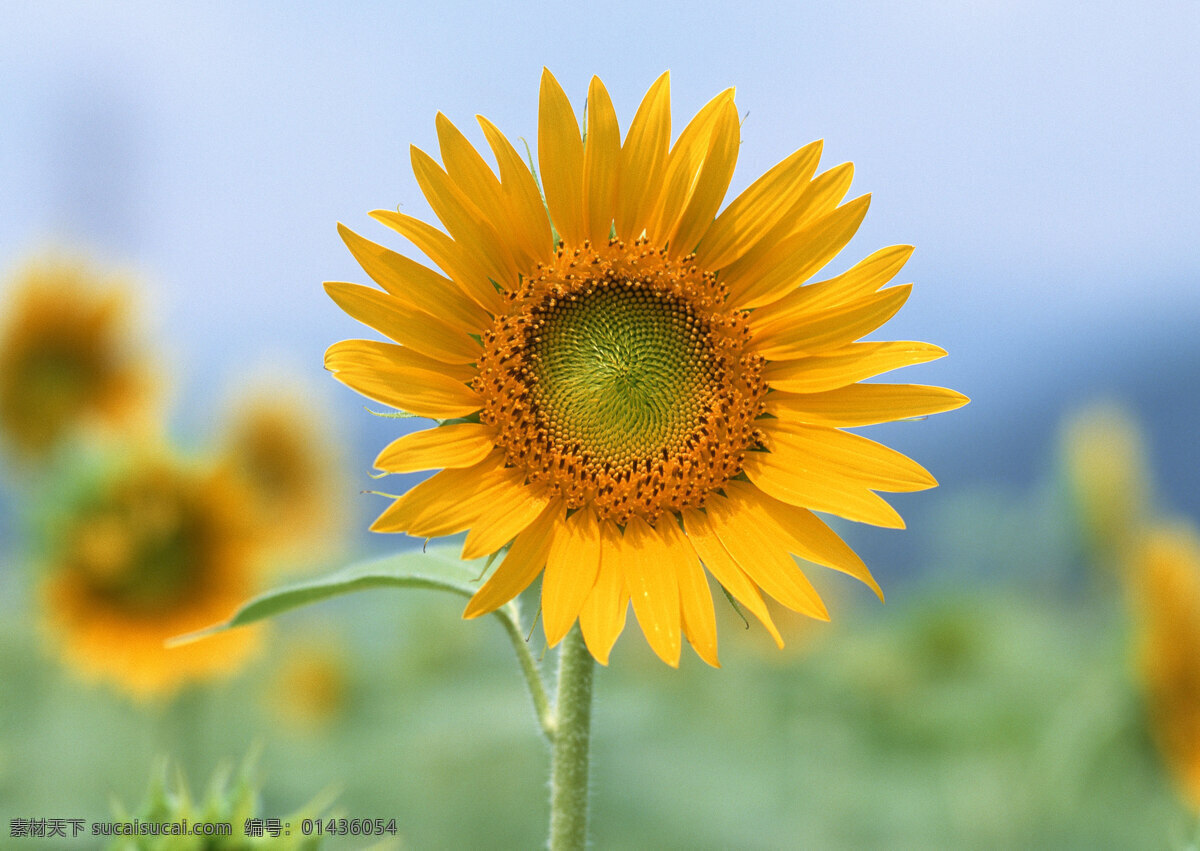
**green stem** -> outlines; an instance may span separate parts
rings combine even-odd
[[[560,654],[555,732],[552,741],[551,814],[549,848],[553,851],[574,851],[585,848],[587,836],[588,789],[590,724],[594,662],[576,625],[563,641]]]
[[[536,715],[544,736],[552,743],[554,735],[554,719],[551,712],[549,701],[538,666],[522,633],[519,612],[514,601],[507,606],[509,610],[506,616],[500,609],[496,613],[507,633],[514,648],[532,698]]]

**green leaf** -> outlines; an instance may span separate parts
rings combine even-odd
[[[263,593],[246,603],[228,620],[189,634],[169,639],[166,645],[173,646],[189,643],[220,632],[275,616],[288,611],[352,592],[374,588],[420,588],[447,591],[469,597],[477,590],[483,568],[478,562],[465,562],[455,556],[452,549],[440,548],[425,552],[415,551],[351,566],[322,578],[302,582]]]

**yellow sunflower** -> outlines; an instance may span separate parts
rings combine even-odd
[[[338,545],[345,527],[346,512],[338,500],[341,478],[337,454],[334,450],[333,429],[300,386],[288,387],[287,378],[277,378],[267,387],[257,388],[236,406],[223,440],[222,461],[229,474],[241,482],[248,498],[249,519],[260,542],[286,567],[302,566],[329,555]]]
[[[705,569],[782,643],[759,589],[791,609],[824,620],[828,612],[793,555],[854,575],[880,593],[866,566],[813,511],[899,528],[903,520],[875,491],[915,491],[937,484],[929,472],[896,451],[841,429],[945,411],[967,402],[959,393],[931,386],[857,383],[870,376],[945,355],[939,347],[915,342],[854,342],[889,319],[908,297],[910,285],[885,288],[912,251],[907,245],[883,249],[828,281],[805,283],[842,249],[864,218],[868,195],[841,204],[852,180],[849,163],[816,175],[821,145],[815,142],[788,156],[721,210],[739,148],[739,120],[731,89],[710,100],[672,143],[668,74],[651,86],[622,142],[612,103],[598,78],[588,88],[586,135],[559,83],[543,73],[537,146],[542,187],[508,140],[485,118],[478,119],[498,165],[498,176],[443,114],[436,121],[442,164],[413,147],[414,174],[445,232],[404,213],[378,210],[371,215],[409,240],[441,270],[431,269],[340,227],[350,251],[383,291],[350,283],[328,283],[325,290],[347,313],[396,341],[349,340],[331,346],[324,362],[338,380],[372,399],[440,423],[389,444],[374,463],[383,472],[443,470],[397,499],[372,525],[374,530],[429,538],[468,531],[462,557],[475,558],[509,547],[496,570],[468,603],[466,618],[490,612],[526,588],[540,573],[543,631],[553,645],[578,621],[590,652],[604,664],[624,624],[629,601],[653,651],[677,666],[684,636],[707,663],[718,665],[714,609]]]
[[[1187,524],[1153,527],[1144,537],[1137,552],[1131,582],[1140,618],[1140,652],[1141,672],[1147,693],[1149,713],[1154,735],[1167,762],[1174,773],[1183,797],[1193,811],[1200,813],[1200,536]]]
[[[255,544],[245,523],[245,501],[237,484],[163,456],[130,460],[89,487],[75,502],[58,529],[59,550],[51,557],[42,591],[47,634],[66,662],[88,678],[111,682],[139,699],[167,696],[186,682],[208,679],[237,670],[257,646],[258,631],[231,631],[205,641],[166,650],[164,641],[227,618],[256,589]]]
[[[135,414],[141,413],[151,387],[149,371],[130,343],[128,292],[119,285],[84,265],[45,259],[30,265],[20,274],[8,296],[8,305],[0,336],[0,425],[11,447],[30,459],[42,457],[71,431],[92,422],[127,426]]]

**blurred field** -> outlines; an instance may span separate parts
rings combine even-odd
[[[893,589],[885,607],[848,581],[822,576],[835,618],[831,625],[787,622],[788,648],[780,653],[760,627],[746,630],[728,605],[719,604],[724,669],[713,671],[689,656],[678,673],[657,662],[631,627],[597,680],[593,768],[593,840],[599,848],[970,847],[1178,847],[1193,829],[1149,740],[1142,699],[1132,671],[1128,618],[1112,589],[1045,539],[1042,561],[958,584],[909,583]],[[546,753],[512,655],[497,623],[458,621],[459,601],[431,592],[355,594],[278,620],[264,657],[227,689],[192,689],[163,711],[133,708],[122,698],[72,682],[46,658],[11,595],[0,635],[0,671],[22,688],[5,688],[0,699],[0,796],[6,813],[104,818],[111,794],[128,803],[140,799],[154,755],[170,753],[198,788],[221,759],[236,763],[255,745],[262,746],[263,814],[289,814],[327,786],[338,788],[337,809],[349,817],[396,817],[405,848],[537,847],[544,837]],[[971,541],[988,550],[994,509],[955,514],[953,528],[923,530],[933,540]],[[323,679],[314,643],[341,668],[340,683]],[[288,671],[297,658],[311,662],[308,679]],[[1037,590],[1016,581],[1037,570]],[[1060,541],[1070,536],[1060,513],[1056,532]]]

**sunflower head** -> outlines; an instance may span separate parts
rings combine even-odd
[[[111,681],[137,697],[167,695],[188,680],[202,679],[236,669],[255,645],[255,634],[219,636],[220,641],[167,650],[162,644],[168,639],[222,619],[254,590],[256,553],[245,523],[245,505],[240,488],[226,480],[192,468],[175,459],[158,456],[127,459],[85,486],[60,521],[58,550],[50,557],[43,589],[47,633],[66,661],[86,677]]]
[[[288,388],[286,379],[271,381],[271,389],[254,389],[237,405],[225,434],[221,454],[223,470],[243,487],[256,537],[281,565],[309,565],[338,543],[345,525],[345,512],[338,500],[341,480],[331,425],[300,387]]]
[[[88,424],[128,425],[143,411],[152,387],[149,370],[130,343],[127,290],[84,265],[46,259],[28,266],[17,278],[9,295],[10,306],[0,331],[0,427],[14,452],[31,459],[40,459],[69,434]]]
[[[341,227],[349,250],[382,289],[332,282],[325,289],[344,310],[395,341],[345,340],[326,351],[326,365],[341,382],[378,401],[439,422],[435,427],[399,438],[380,454],[375,465],[384,472],[441,471],[396,500],[371,528],[428,538],[467,531],[463,557],[506,554],[465,610],[469,618],[503,605],[541,574],[543,626],[552,645],[577,621],[594,656],[605,663],[631,604],[651,646],[668,663],[677,665],[684,636],[708,663],[718,664],[710,575],[779,637],[760,592],[801,613],[827,620],[825,607],[792,556],[846,571],[879,590],[863,563],[812,511],[895,528],[903,521],[875,492],[918,490],[936,483],[919,464],[843,428],[935,413],[959,406],[966,398],[942,388],[860,382],[867,377],[946,354],[935,346],[913,342],[856,342],[899,310],[911,287],[886,287],[911,252],[905,245],[882,250],[835,277],[808,283],[850,240],[867,209],[867,195],[844,203],[852,171],[846,164],[818,174],[819,142],[787,157],[722,209],[741,141],[732,89],[718,94],[672,139],[668,75],[654,82],[622,140],[612,103],[599,79],[591,80],[583,132],[564,92],[547,71],[542,78],[537,146],[541,184],[499,129],[479,118],[496,166],[492,168],[447,118],[436,117],[441,163],[414,147],[413,171],[444,231],[398,211],[373,214],[434,261],[431,269]]]
[[[1188,523],[1156,526],[1142,537],[1135,554],[1131,581],[1139,619],[1141,672],[1145,688],[1152,730],[1164,756],[1177,781],[1182,796],[1194,812],[1200,812],[1200,536]]]

